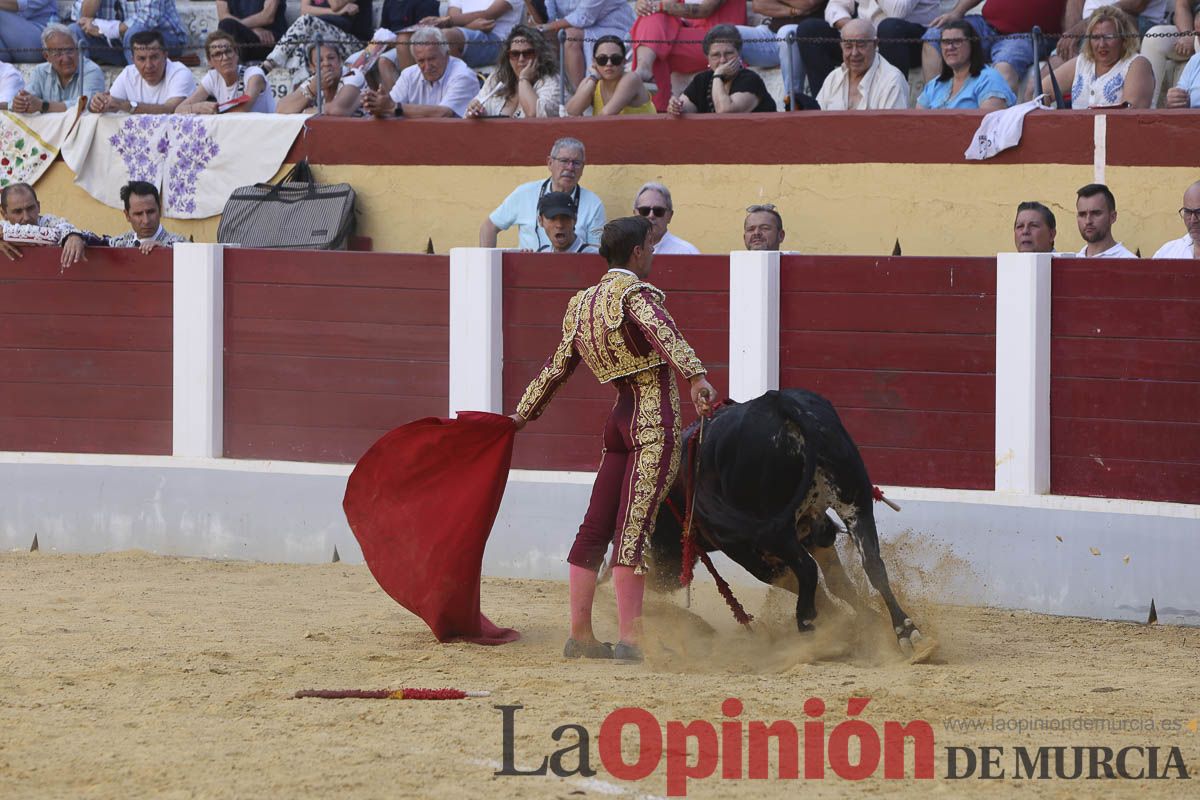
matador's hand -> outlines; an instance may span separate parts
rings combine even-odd
[[[702,374],[691,379],[690,395],[699,416],[708,417],[712,415],[713,405],[717,399],[717,392]]]

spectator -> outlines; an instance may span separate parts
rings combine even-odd
[[[421,20],[419,25],[443,29],[452,56],[460,58],[470,67],[488,67],[497,64],[501,48],[512,30],[522,19],[524,12],[523,0],[451,0],[445,16],[430,16]],[[411,30],[399,32],[396,50],[398,66],[402,69],[414,65],[408,46]]]
[[[178,58],[187,42],[187,36],[179,16],[174,0],[141,0],[123,3],[119,0],[75,0],[73,15],[77,22],[71,26],[73,34],[88,51],[88,55],[98,64],[124,66],[134,64],[133,42],[140,33],[158,32],[163,48],[171,55]]]
[[[560,31],[564,32],[564,68],[571,85],[578,85],[583,79],[586,65],[593,59],[593,42],[606,35],[616,35],[625,40],[635,22],[634,13],[627,0],[545,0],[542,8],[533,0],[525,0],[529,16],[550,39],[557,41]]]
[[[705,34],[702,47],[710,68],[695,75],[683,93],[669,101],[667,110],[671,115],[705,113],[775,112],[776,105],[759,75],[744,66],[740,58],[741,40],[736,27],[732,25],[718,25]]]
[[[143,181],[132,181],[120,189],[120,196],[123,202],[125,217],[133,229],[119,236],[109,238],[110,247],[127,248],[138,247],[143,254],[149,254],[156,246],[170,248],[176,243],[187,242],[187,237],[167,231],[161,224],[161,199],[158,189],[153,184]]]
[[[26,183],[15,183],[0,189],[0,211],[6,223],[15,226],[34,226],[52,231],[53,242],[62,248],[60,266],[64,269],[82,260],[86,260],[85,247],[90,238],[100,243],[99,237],[85,233],[61,217],[41,213],[40,203],[32,186]],[[20,255],[9,244],[5,249],[5,254],[11,259]]]
[[[262,65],[266,73],[277,67],[284,67],[296,73],[311,64],[306,49],[320,37],[324,46],[336,46],[342,58],[347,54],[359,49],[360,43],[371,39],[373,30],[370,0],[301,0],[301,15],[280,37]]]
[[[810,86],[814,91],[823,85],[828,75],[841,61],[841,53],[837,41],[840,30],[849,20],[856,17],[869,20],[876,26],[881,56],[907,76],[910,69],[920,63],[920,42],[906,43],[891,40],[900,38],[920,40],[927,27],[941,12],[941,0],[829,0],[823,20],[807,19],[799,23],[796,30],[797,36],[802,39],[799,48]]]
[[[669,232],[668,226],[673,218],[673,205],[670,192],[666,186],[657,182],[647,182],[640,188],[634,199],[634,211],[649,220],[652,226],[649,241],[655,255],[696,254],[700,252],[695,246]]]
[[[537,252],[568,253],[597,253],[597,247],[578,235],[575,229],[577,218],[577,207],[571,195],[564,192],[551,191],[544,194],[538,199],[539,242],[544,232],[546,243],[539,245]]]
[[[93,95],[88,107],[94,113],[125,112],[133,114],[169,114],[195,90],[195,81],[188,67],[168,59],[161,32],[155,30],[143,30],[133,35],[130,41],[133,63],[122,70],[109,91]]]
[[[744,221],[744,245],[748,251],[778,251],[785,237],[781,216],[773,204],[758,204],[747,207],[747,215]]]
[[[644,82],[654,82],[658,88],[653,102],[659,111],[665,111],[672,96],[671,72],[697,73],[705,70],[707,49],[695,40],[703,34],[704,43],[708,41],[707,34],[716,27],[729,27],[746,24],[746,9],[744,0],[701,0],[697,3],[671,2],[664,0],[637,0],[636,7],[638,18],[629,34],[633,42],[635,71]],[[738,34],[737,46],[740,53],[741,38]]]
[[[479,247],[495,247],[498,233],[515,225],[519,227],[519,248],[525,250],[535,251],[541,246],[537,215],[537,203],[541,196],[551,191],[564,192],[572,196],[578,210],[576,233],[590,244],[597,244],[597,237],[605,222],[605,212],[603,204],[595,194],[579,185],[586,163],[584,143],[572,138],[561,138],[554,143],[547,161],[550,178],[521,184],[482,223],[479,235]]]
[[[798,23],[809,20],[822,21],[827,0],[752,0],[751,10],[765,19],[757,26],[737,26],[743,41],[742,56],[745,63],[751,67],[782,68],[785,88],[790,98],[797,98],[805,93],[805,72],[797,43],[787,41],[788,37],[796,34]]]
[[[1166,108],[1200,108],[1200,53],[1196,53],[1188,62],[1176,86],[1168,89],[1166,100]]]
[[[191,96],[177,107],[175,113],[184,114],[213,114],[221,112],[222,105],[243,97],[249,98],[237,106],[223,108],[229,112],[275,113],[275,103],[267,84],[265,73],[257,66],[246,67],[240,63],[237,42],[231,34],[219,30],[209,34],[205,42],[206,61],[214,67],[209,70]]]
[[[1131,50],[1138,51],[1138,38],[1153,27],[1166,23],[1170,16],[1169,0],[1069,0],[1064,17],[1065,30],[1057,49],[1057,54],[1063,63],[1078,55],[1082,48],[1091,18],[1097,9],[1108,7],[1109,11],[1119,10],[1136,19],[1136,25],[1131,25],[1135,39]]]
[[[636,73],[625,70],[626,54],[625,44],[619,36],[606,35],[596,42],[594,47],[593,66],[566,105],[567,115],[580,116],[590,107],[593,116],[625,114],[651,114],[656,113],[650,94],[644,83]]]
[[[543,34],[535,28],[521,24],[512,28],[502,47],[497,67],[467,106],[466,117],[558,117],[561,98],[561,88],[556,60]]]
[[[5,110],[24,89],[24,80],[20,72],[14,67],[0,60],[0,110]]]
[[[1014,224],[1014,242],[1017,252],[1049,253],[1054,252],[1056,233],[1056,221],[1053,212],[1044,204],[1034,201],[1019,203]]]
[[[33,69],[28,86],[11,102],[12,110],[22,113],[49,112],[61,112],[74,105],[81,96],[93,96],[105,90],[106,82],[102,69],[86,57],[80,70],[80,47],[68,28],[58,23],[51,23],[42,31],[43,54],[46,61]],[[82,74],[82,89],[80,84]]]
[[[410,37],[410,51],[416,63],[404,69],[390,92],[368,90],[363,92],[363,107],[377,118],[407,116],[413,118],[440,117],[463,117],[468,105],[480,88],[478,77],[462,60],[449,55],[449,46],[442,31],[432,27],[419,27]]]
[[[878,54],[875,28],[869,20],[853,19],[843,26],[840,33],[843,64],[829,74],[817,97],[817,104],[824,110],[858,110],[903,109],[908,107],[909,87],[905,76]]]
[[[1196,53],[1196,42],[1200,34],[1200,0],[1174,0],[1174,24],[1162,25],[1151,28],[1142,42],[1140,51],[1150,62],[1155,74],[1156,85],[1154,90],[1152,107],[1156,106],[1166,74],[1167,61],[1186,62]],[[1178,35],[1172,37],[1172,32]]]
[[[1077,109],[1119,106],[1148,109],[1151,105],[1155,79],[1149,61],[1138,53],[1138,34],[1129,16],[1113,6],[1101,6],[1091,16],[1086,31],[1086,38],[1078,56],[1056,68],[1055,75],[1060,86],[1071,85],[1071,107]],[[1043,92],[1052,91],[1048,75],[1043,81]]]
[[[278,40],[283,37],[287,29],[285,0],[216,0],[218,29],[231,35],[239,46],[239,59],[244,62],[257,62],[265,60]]]
[[[941,29],[951,22],[962,20],[972,25],[979,37],[985,63],[989,63],[1003,76],[1014,93],[1019,94],[1022,80],[1036,60],[1048,58],[1052,52],[1053,38],[1062,31],[1062,23],[1068,0],[986,0],[981,14],[966,14],[969,10],[978,4],[978,0],[958,0],[953,9],[935,19],[923,38],[922,62],[925,81],[933,80],[940,70],[941,62],[938,45],[941,37]],[[1046,35],[1040,52],[1035,56],[1031,39],[1020,34],[1029,34],[1036,25]]]
[[[1179,214],[1185,224],[1186,232],[1182,238],[1165,243],[1154,255],[1154,259],[1165,258],[1188,259],[1200,258],[1200,180],[1190,185],[1183,196],[1183,205],[1179,210]]]
[[[939,78],[926,84],[917,101],[918,107],[929,109],[981,109],[988,111],[1003,109],[1015,103],[1015,95],[999,72],[984,64],[983,52],[977,32],[969,23],[960,20],[946,24],[942,30],[941,44],[942,68]]]
[[[0,61],[24,63],[31,63],[39,61],[39,45],[44,27],[57,19],[57,7],[56,0],[0,0]]]
[[[1079,231],[1086,244],[1077,255],[1081,257],[1108,258],[1134,258],[1138,257],[1113,238],[1111,229],[1117,218],[1115,198],[1107,186],[1100,184],[1088,184],[1077,191],[1077,222]]]
[[[359,73],[344,74],[342,57],[338,47],[331,45],[321,45],[320,49],[320,83],[325,116],[354,116],[358,112],[360,94],[366,84]],[[286,114],[303,113],[317,107],[317,91],[318,81],[317,58],[318,48],[316,44],[310,44],[307,53],[307,68],[311,76],[298,84],[294,90],[276,104],[276,113]]]

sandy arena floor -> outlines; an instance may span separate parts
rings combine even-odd
[[[760,588],[738,586],[739,596],[765,620],[754,635],[738,630],[710,583],[698,586],[691,612],[661,600],[650,607],[647,664],[636,666],[562,660],[567,587],[560,582],[486,580],[483,589],[484,612],[525,634],[520,642],[498,648],[437,644],[421,622],[390,601],[362,565],[297,566],[158,557],[132,551],[108,556],[0,553],[0,798],[50,798],[402,798],[663,796],[668,792],[663,764],[642,782],[617,781],[600,763],[596,739],[605,716],[622,705],[642,705],[660,720],[722,720],[721,701],[736,696],[746,704],[741,719],[804,722],[802,705],[809,696],[825,699],[827,733],[845,719],[848,696],[872,697],[863,717],[879,730],[885,720],[929,720],[936,736],[935,780],[883,781],[882,773],[856,784],[827,773],[825,780],[777,780],[755,781],[712,778],[688,782],[688,796],[762,798],[859,794],[892,795],[1194,796],[1200,765],[1200,681],[1195,677],[1200,630],[1058,618],[1004,610],[947,607],[908,597],[909,610],[942,645],[935,663],[913,666],[901,659],[885,625],[868,612],[855,619],[835,605],[823,611],[821,632],[800,641]],[[1015,746],[1160,746],[1160,769],[1170,746],[1178,746],[1193,780],[1011,780]],[[527,769],[561,746],[549,734],[563,723],[581,723],[590,733],[593,777],[494,777],[502,755],[501,717],[493,704],[523,704],[515,722],[515,764]],[[297,689],[406,687],[489,688],[492,698],[442,702],[289,699]],[[950,719],[1102,719],[1130,726],[1166,720],[1170,730],[1039,731],[949,730]],[[946,746],[1004,746],[1004,780],[946,780]],[[600,633],[613,635],[612,600],[604,593]]]

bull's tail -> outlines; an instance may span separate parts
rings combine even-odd
[[[765,413],[747,416],[737,434],[739,439],[751,442],[775,441],[787,421],[798,427],[803,438],[798,451],[802,466],[795,489],[781,509],[764,509],[765,513],[748,510],[727,498],[728,488],[722,480],[709,485],[720,487],[717,491],[696,493],[697,512],[728,542],[773,541],[795,534],[796,516],[805,503],[813,487],[817,461],[807,446],[811,438],[812,421],[795,400],[776,390],[771,390],[746,406],[766,405]],[[723,468],[730,468],[744,477],[747,472],[761,474],[764,479],[775,478],[794,469],[796,455],[773,451],[768,459],[756,459],[755,463],[739,463],[735,457],[733,465],[722,457]],[[702,463],[712,464],[716,459],[702,459]]]

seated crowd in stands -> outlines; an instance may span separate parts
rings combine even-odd
[[[1159,97],[1171,109],[1200,106],[1200,0],[985,0],[980,13],[968,14],[979,0],[919,0],[751,0],[758,25],[748,24],[745,0],[453,0],[441,17],[436,0],[386,0],[382,29],[372,34],[371,0],[303,0],[299,19],[287,26],[284,0],[219,0],[219,29],[203,42],[210,69],[198,85],[179,59],[187,40],[174,0],[139,0],[127,9],[117,0],[74,0],[69,27],[56,22],[54,0],[0,0],[0,107],[24,113],[58,111],[86,95],[94,112],[167,113],[276,112],[366,116],[546,117],[665,112],[674,114],[773,111],[778,107],[754,67],[782,67],[786,109],[866,110],[908,107],[911,75],[925,80],[916,105],[926,109],[1001,109],[1040,93],[1051,97],[1056,83],[1071,107],[1154,107]],[[302,75],[289,95],[275,105],[266,75],[277,67]],[[1168,62],[1187,62],[1175,86],[1163,87]],[[106,93],[99,64],[125,66]],[[26,83],[9,61],[41,62]],[[692,76],[684,92],[673,94],[671,74]],[[1037,53],[1030,33],[1037,27],[1044,34]],[[564,64],[557,64],[560,32]],[[491,70],[485,82],[475,69]]]

